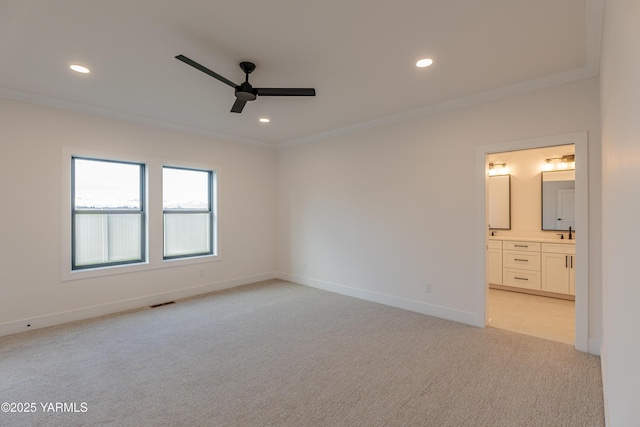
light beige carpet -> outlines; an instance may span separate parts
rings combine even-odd
[[[0,426],[456,426],[604,426],[600,358],[577,352],[572,346],[491,328],[481,329],[276,280],[180,301],[175,304],[91,320],[0,338],[0,402],[36,403],[36,413],[0,413]],[[51,412],[49,403],[60,402],[79,412]]]

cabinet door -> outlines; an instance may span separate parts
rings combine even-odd
[[[488,282],[491,284],[502,285],[502,250],[500,249],[489,248],[488,251],[487,258]]]
[[[543,291],[567,294],[570,294],[570,274],[571,270],[570,265],[571,260],[570,259],[572,255],[552,253],[542,253],[542,289]]]

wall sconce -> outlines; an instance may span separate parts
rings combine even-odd
[[[490,162],[489,165],[489,173],[488,171],[489,176],[504,175],[510,174],[509,173],[509,169],[506,163]]]
[[[560,157],[546,158],[542,168],[543,171],[564,170],[568,170],[575,169],[575,154],[565,155]]]

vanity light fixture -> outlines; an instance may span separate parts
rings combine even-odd
[[[506,163],[502,162],[490,162],[489,165],[489,176],[504,175],[510,174],[509,173],[509,169]]]
[[[569,155],[565,155],[558,157],[546,158],[542,168],[543,171],[564,170],[568,170],[575,169],[575,157],[574,153]]]
[[[270,121],[270,119],[265,117],[261,117],[260,119],[259,117],[259,122],[264,123],[269,123]]]

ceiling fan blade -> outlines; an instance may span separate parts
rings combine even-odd
[[[183,55],[177,55],[175,58],[203,72],[230,86],[236,88],[238,85],[211,70],[196,62],[188,58]]]
[[[236,100],[230,111],[236,113],[241,113],[247,101],[245,100],[236,99]]]
[[[315,88],[253,88],[257,95],[262,96],[316,96]]]

